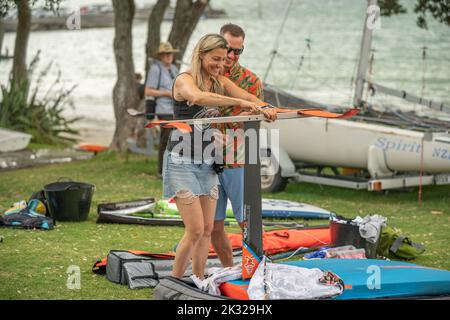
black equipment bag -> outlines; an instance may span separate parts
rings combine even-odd
[[[197,288],[193,282],[188,278],[182,280],[169,276],[164,278],[160,279],[159,283],[156,287],[153,293],[155,300],[229,300],[229,298],[222,296],[218,296],[212,295]]]

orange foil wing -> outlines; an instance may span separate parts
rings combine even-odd
[[[343,119],[347,119],[352,117],[359,113],[359,109],[354,108],[356,109],[351,109],[343,114],[330,112],[318,109],[303,109],[297,110],[297,113],[301,115],[325,118]]]
[[[182,122],[169,122],[160,120],[157,120],[150,122],[144,127],[147,128],[152,128],[156,126],[159,126],[165,128],[174,128],[179,130],[184,133],[188,133],[192,132],[192,129],[190,125]]]

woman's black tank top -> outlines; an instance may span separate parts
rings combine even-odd
[[[173,151],[186,150],[190,150],[191,152],[190,158],[196,161],[203,160],[203,154],[206,147],[212,143],[211,133],[206,131],[211,128],[209,123],[199,124],[191,125],[192,132],[184,134],[177,130],[173,129],[167,145],[167,149],[172,152]],[[174,120],[219,117],[220,113],[217,109],[196,105],[189,106],[186,101],[176,101],[173,96],[174,106]],[[180,156],[183,155],[183,158],[190,157],[182,152],[179,152]]]

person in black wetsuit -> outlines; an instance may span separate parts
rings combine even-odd
[[[214,134],[207,130],[212,130],[209,125],[201,124],[194,124],[191,133],[182,133],[178,130],[173,130],[168,144],[166,159],[163,170],[164,198],[175,198],[176,204],[185,225],[185,233],[178,245],[172,273],[177,279],[182,277],[191,259],[192,263],[193,274],[203,280],[205,266],[208,254],[218,195],[218,178],[213,166],[216,157],[212,154],[208,154],[208,148],[214,140]],[[219,108],[239,105],[244,109],[253,113],[261,113],[269,120],[275,120],[277,113],[266,107],[267,104],[238,87],[231,81],[222,75],[224,63],[227,56],[227,42],[220,34],[207,34],[200,39],[193,51],[190,69],[186,72],[179,74],[175,80],[172,92],[174,103],[174,119],[186,119],[212,117],[220,116]]]

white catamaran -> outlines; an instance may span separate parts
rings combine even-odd
[[[410,102],[423,105],[439,111],[450,112],[450,106],[427,99],[412,95],[404,91],[391,89],[371,82],[366,75],[369,65],[373,30],[365,22],[361,45],[360,56],[356,78],[353,105],[362,109],[361,115],[348,120],[341,120],[314,118],[300,118],[263,124],[266,128],[279,129],[279,152],[273,152],[271,158],[262,159],[262,183],[264,191],[281,191],[289,179],[358,189],[379,190],[434,184],[450,184],[450,142],[450,123],[448,119],[440,120],[419,117],[413,113],[389,112],[378,112],[371,108],[363,99],[364,86],[370,90],[399,97]],[[275,105],[291,108],[322,107],[333,111],[340,110],[337,106],[331,107],[299,98],[266,84],[265,92],[266,100]],[[353,168],[354,175],[342,175],[336,168]],[[368,7],[366,19],[372,18],[369,8],[377,5],[377,0],[368,0]],[[331,167],[335,175],[327,175],[322,172],[323,167]],[[269,170],[275,163],[279,164],[280,170]],[[261,146],[269,149],[273,148],[269,141],[267,146]],[[316,168],[317,172],[311,174],[310,168]]]

